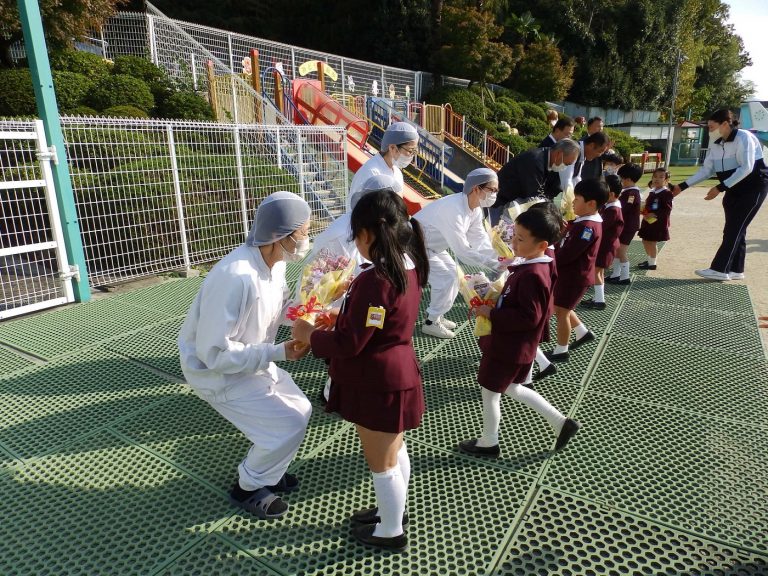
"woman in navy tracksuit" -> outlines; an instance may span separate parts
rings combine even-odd
[[[723,206],[726,217],[722,242],[709,268],[695,271],[697,275],[708,279],[724,281],[744,278],[744,265],[746,250],[746,229],[760,208],[768,193],[768,172],[759,140],[750,132],[737,129],[738,123],[729,110],[723,109],[713,113],[708,122],[710,137],[709,148],[702,168],[680,185],[673,188],[675,196],[690,186],[715,175],[721,183],[709,190],[705,199],[712,200],[724,191]]]

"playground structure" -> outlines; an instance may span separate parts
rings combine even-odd
[[[763,146],[764,154],[768,151],[768,101],[749,101],[742,103],[741,108],[740,122],[742,128],[752,131],[758,138]]]

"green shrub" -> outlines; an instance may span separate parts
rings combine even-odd
[[[50,64],[52,70],[81,74],[93,80],[106,75],[110,73],[111,65],[98,55],[86,52],[69,49],[52,52],[50,56]]]
[[[518,135],[512,134],[501,134],[495,138],[509,147],[512,154],[517,155],[533,147],[526,139]]]
[[[525,117],[529,118],[536,119],[546,122],[546,110],[540,106],[531,102],[524,101],[519,103],[524,112]]]
[[[84,105],[80,105],[75,107],[68,112],[69,115],[78,116],[98,116],[99,112],[92,108]]]
[[[506,96],[496,97],[496,101],[492,104],[492,108],[496,116],[493,118],[497,121],[506,121],[512,126],[516,126],[519,121],[524,117],[524,112],[521,106],[514,100]]]
[[[164,118],[171,118],[189,120],[209,120],[213,119],[212,109],[209,103],[203,98],[191,92],[176,92],[166,99],[166,100],[158,109],[159,115]]]
[[[516,125],[521,134],[532,139],[539,141],[549,134],[551,130],[551,126],[546,121],[526,116]]]
[[[641,140],[630,136],[626,133],[620,130],[608,128],[605,128],[604,131],[613,142],[613,148],[623,157],[625,161],[629,161],[630,154],[637,153],[641,153],[648,148],[646,146]]]
[[[149,84],[156,81],[166,79],[166,73],[150,61],[140,57],[134,56],[117,56],[114,61],[114,65],[112,73],[116,75],[125,75],[140,79]]]
[[[82,105],[85,98],[93,86],[93,82],[90,78],[83,74],[69,71],[58,71],[54,70],[52,74],[56,95],[57,102],[60,112],[64,114],[71,114],[73,110]]]
[[[165,141],[165,135],[152,132],[140,132],[124,130],[113,128],[101,127],[97,130],[92,130],[87,126],[69,125],[64,127],[67,156],[72,166],[86,171],[99,173],[111,170],[125,163],[134,161],[138,154],[147,158],[168,156],[167,145]]]
[[[145,111],[130,105],[121,105],[108,108],[102,112],[106,116],[139,118],[148,118],[149,116]]]
[[[99,110],[103,110],[120,105],[132,105],[148,113],[154,106],[154,99],[147,84],[141,80],[124,74],[115,74],[100,79],[93,88],[86,103]]]
[[[0,68],[0,116],[17,116],[32,115],[36,114],[36,103],[32,85],[31,75],[29,69],[6,69]]]
[[[432,90],[427,100],[429,103],[438,104],[450,103],[453,111],[458,114],[466,116],[473,119],[483,117],[483,108],[482,101],[479,95],[465,88],[452,86],[444,86]]]
[[[495,137],[499,134],[504,133],[504,131],[500,129],[498,125],[490,120],[486,120],[482,118],[474,118],[470,120],[474,127],[482,131],[487,131],[489,135]]]

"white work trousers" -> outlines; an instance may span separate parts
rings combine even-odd
[[[446,313],[451,309],[459,291],[458,273],[456,264],[447,251],[437,252],[428,251],[429,261],[429,273],[428,282],[430,286],[430,300],[427,310],[428,317],[434,319]]]
[[[213,408],[246,436],[253,444],[244,459],[238,467],[240,487],[246,490],[256,490],[262,487],[276,484],[282,477],[295,456],[304,437],[312,409],[311,404],[286,371],[276,368],[276,378],[259,374],[244,378],[226,390],[225,398],[207,398],[201,395]]]

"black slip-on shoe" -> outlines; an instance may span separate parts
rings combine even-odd
[[[490,447],[481,447],[477,446],[477,439],[472,439],[463,441],[458,444],[458,449],[462,452],[476,456],[479,456],[489,458],[498,458],[500,454],[500,448],[498,444]]]
[[[407,537],[405,533],[394,537],[378,537],[373,535],[377,524],[364,524],[353,527],[351,531],[354,538],[364,544],[371,546],[399,551],[407,549]]]
[[[567,418],[556,441],[555,450],[558,451],[566,447],[571,438],[577,434],[581,426],[579,422],[570,418]]]

